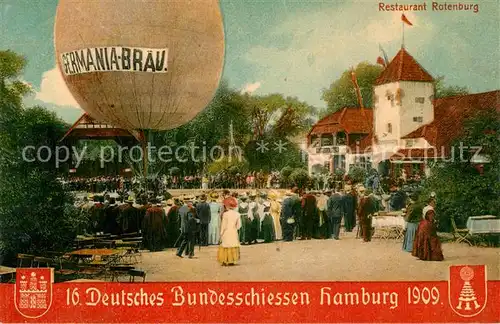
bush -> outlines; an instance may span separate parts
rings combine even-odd
[[[236,157],[228,158],[230,157],[225,157],[221,159],[216,161],[215,161],[208,166],[208,172],[211,174],[216,174],[222,172],[226,172],[231,174],[244,173],[248,172],[248,163],[244,160],[240,160]]]
[[[77,229],[83,227],[85,220],[80,217],[80,212],[72,205],[73,201],[70,195],[55,178],[52,173],[32,171],[21,177],[12,180],[10,186],[0,186],[0,226],[2,233],[0,239],[5,253],[10,259],[18,253],[26,253],[39,255],[46,251],[64,251],[69,247],[77,235]]]
[[[431,172],[431,176],[426,180],[421,197],[421,201],[426,200],[432,191],[436,193],[436,217],[440,231],[451,231],[451,218],[453,218],[459,228],[465,228],[468,217],[480,215],[500,215],[500,136],[500,115],[494,109],[481,113],[465,123],[463,136],[454,143],[455,158],[460,150],[460,146],[466,147],[481,147],[481,154],[487,155],[491,162],[485,164],[483,174],[478,171],[475,164],[470,161],[474,153],[467,150],[462,154],[463,160],[457,158],[453,161],[434,165]]]
[[[365,180],[367,176],[367,173],[365,169],[360,167],[352,167],[349,171],[349,178],[352,180],[353,184],[358,183],[364,183]]]
[[[296,169],[291,173],[290,178],[291,182],[300,189],[306,189],[310,181],[310,179],[309,175],[307,171],[303,169]]]
[[[5,82],[2,78],[5,65],[0,65],[0,146],[3,150],[0,161],[0,247],[9,262],[18,253],[40,254],[49,250],[65,250],[70,246],[76,235],[77,229],[82,227],[85,222],[73,204],[73,197],[64,189],[62,184],[57,179],[59,169],[56,167],[54,153],[48,162],[35,161],[29,162],[22,158],[23,149],[30,145],[36,148],[47,146],[53,152],[67,129],[66,125],[52,113],[41,107],[37,107],[26,109],[21,105],[22,97],[18,91],[12,91],[2,86]]]

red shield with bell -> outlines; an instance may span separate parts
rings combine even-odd
[[[486,266],[482,265],[461,265],[459,266],[450,266],[450,275],[448,283],[448,294],[449,304],[453,311],[460,316],[465,317],[472,317],[477,315],[482,312],[486,305],[487,301],[487,289]]]
[[[23,316],[27,318],[39,318],[48,312],[52,303],[53,268],[18,268],[16,271],[16,282],[14,294],[16,310]]]

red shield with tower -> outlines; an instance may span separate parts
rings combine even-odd
[[[23,316],[27,318],[39,318],[49,311],[52,302],[53,268],[18,268],[16,271],[16,281],[14,294],[16,310]]]

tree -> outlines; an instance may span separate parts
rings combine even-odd
[[[310,178],[306,169],[297,168],[291,173],[290,178],[291,181],[297,188],[302,189],[306,189],[308,185],[310,182]]]
[[[357,107],[359,106],[351,75],[351,70],[347,70],[342,73],[339,79],[335,80],[328,89],[323,89],[322,100],[326,101],[328,108],[324,115],[335,112],[345,107]],[[363,62],[358,64],[354,70],[356,75],[358,84],[360,88],[364,107],[372,108],[373,86],[377,77],[378,77],[384,69],[379,65],[374,65],[367,62]]]
[[[493,109],[479,114],[464,124],[464,135],[457,139],[452,147],[455,154],[451,162],[438,163],[432,169],[431,176],[427,180],[421,196],[421,203],[425,203],[431,192],[435,192],[437,200],[436,213],[440,230],[447,231],[451,230],[450,219],[454,218],[458,227],[465,227],[468,217],[476,215],[498,215],[500,211],[500,137],[500,114]],[[485,163],[483,172],[478,171],[477,164],[470,160],[476,152],[467,149],[462,152],[463,159],[459,157],[460,145],[467,148],[476,147],[481,147],[481,153],[489,159],[489,163]]]
[[[0,244],[4,253],[11,257],[18,253],[40,253],[44,251],[64,249],[74,240],[80,221],[73,205],[73,198],[57,179],[58,173],[55,161],[56,144],[64,133],[66,125],[52,113],[40,107],[27,109],[22,106],[22,95],[27,92],[16,86],[23,83],[16,78],[21,74],[25,64],[25,59],[12,52],[8,51],[0,53],[0,145],[2,152],[0,159]],[[48,162],[32,159],[36,154],[31,150],[23,150],[31,145],[36,148],[47,146],[53,156],[48,156],[48,151],[41,157]]]
[[[444,76],[440,76],[436,78],[435,83],[435,97],[436,99],[440,98],[460,95],[464,95],[469,93],[469,91],[467,87],[454,86],[450,86],[446,85],[444,81],[445,77]]]
[[[348,174],[353,183],[364,183],[365,179],[366,179],[367,175],[366,169],[359,167],[353,167],[349,169],[349,174]]]

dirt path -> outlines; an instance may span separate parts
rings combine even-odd
[[[402,251],[400,242],[376,240],[369,243],[364,243],[354,237],[354,233],[349,233],[338,241],[330,240],[319,240],[271,243],[241,247],[241,263],[233,267],[222,267],[216,261],[217,246],[196,248],[194,259],[176,257],[173,249],[154,253],[143,253],[138,267],[147,271],[147,281],[351,281],[448,280],[448,265],[473,264],[486,264],[489,280],[500,280],[500,249],[471,247],[465,244],[443,243],[443,252],[446,259],[442,262],[425,262],[412,257],[410,253]]]

